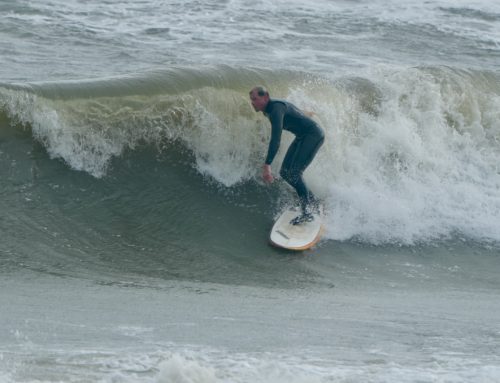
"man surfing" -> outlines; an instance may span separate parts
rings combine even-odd
[[[252,105],[255,111],[264,113],[271,123],[271,137],[263,169],[263,180],[269,183],[274,180],[270,166],[276,155],[280,146],[281,138],[283,129],[289,131],[295,135],[295,139],[289,147],[282,164],[280,176],[296,190],[300,202],[301,214],[291,221],[292,225],[297,225],[314,220],[313,213],[319,211],[319,202],[305,184],[303,177],[303,172],[310,164],[324,141],[324,133],[321,127],[313,120],[307,116],[291,103],[283,100],[271,99],[269,93],[264,87],[256,86],[249,93]]]

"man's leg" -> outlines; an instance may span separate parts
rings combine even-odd
[[[291,185],[297,192],[300,202],[303,215],[307,214],[308,207],[316,202],[316,200],[313,194],[306,185],[303,178],[303,172],[310,164],[314,158],[317,152],[323,143],[324,139],[325,138],[312,136],[301,139],[295,139],[289,148],[283,162],[280,174],[285,181]]]

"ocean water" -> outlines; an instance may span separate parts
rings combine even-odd
[[[264,1],[255,1],[5,0],[0,5],[0,382],[311,383],[425,383],[500,382],[500,73],[500,5],[492,1]],[[326,142],[304,175],[313,190],[326,202],[325,236],[316,248],[299,254],[272,249],[266,240],[272,223],[284,206],[295,203],[293,191],[281,180],[267,186],[259,178],[270,132],[268,121],[250,107],[248,92],[255,85],[266,85],[274,97],[285,98],[312,112],[326,134]],[[273,168],[276,175],[291,137],[286,134]]]

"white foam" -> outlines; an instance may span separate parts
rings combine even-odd
[[[228,187],[249,179],[256,173],[253,166],[259,145],[262,141],[262,130],[257,130],[251,120],[250,108],[245,97],[238,93],[226,90],[222,92],[212,88],[206,88],[194,92],[194,97],[190,97],[184,101],[186,110],[194,120],[191,126],[186,126],[181,135],[184,142],[195,154],[197,169],[203,174],[209,175],[222,184]]]
[[[158,376],[157,383],[216,383],[217,379],[215,375],[215,369],[210,366],[203,365],[199,362],[195,360],[189,360],[177,354],[175,354],[168,359],[162,362],[159,367],[160,371]]]
[[[229,355],[213,350],[207,353],[202,351],[173,353],[159,365],[159,372],[155,382],[160,383],[249,383],[253,382],[270,383],[299,383],[348,382],[367,381],[379,383],[413,383],[422,381],[463,383],[473,381],[485,382],[496,381],[500,376],[500,369],[495,364],[483,364],[465,355],[449,353],[429,354],[425,363],[410,362],[403,364],[387,360],[384,356],[374,355],[373,359],[351,363],[344,360],[329,360],[310,354],[310,350],[305,350],[300,357],[291,355],[270,353],[242,354]]]
[[[376,114],[365,111],[360,104],[356,105],[356,97],[332,89],[329,102],[317,101],[315,106],[327,131],[327,143],[306,175],[315,190],[320,191],[330,207],[330,217],[327,236],[336,239],[358,238],[371,243],[396,242],[406,244],[450,236],[457,233],[477,239],[500,240],[500,196],[500,176],[498,169],[500,126],[498,119],[491,118],[491,114],[498,115],[500,99],[496,94],[483,92],[466,78],[443,72],[436,77],[425,71],[411,69],[390,74],[383,72],[370,74],[376,87],[381,90],[380,103]]]
[[[213,351],[180,351],[171,353],[158,363],[158,355],[153,355],[152,359],[141,357],[140,361],[134,362],[131,356],[126,358],[120,357],[113,363],[110,355],[105,366],[113,367],[114,372],[111,379],[105,379],[106,382],[133,382],[178,383],[312,383],[369,381],[379,383],[414,383],[419,381],[464,383],[472,381],[485,382],[495,382],[500,376],[500,369],[494,364],[481,365],[478,361],[459,355],[429,355],[429,363],[408,363],[404,365],[379,358],[364,362],[350,363],[343,360],[329,360],[307,356],[307,350],[301,357],[282,354],[267,353],[261,354],[236,354],[232,356]],[[145,371],[158,370],[153,376],[132,373],[138,367]]]
[[[309,355],[309,350],[304,350],[301,356],[271,353],[233,354],[211,350],[199,350],[195,351],[179,349],[171,352],[153,352],[141,354],[124,351],[56,351],[45,350],[43,354],[17,355],[23,360],[10,360],[10,366],[14,368],[9,372],[0,373],[0,383],[28,382],[37,383],[58,381],[73,382],[88,380],[105,383],[252,383],[316,383],[339,382],[345,383],[365,381],[381,383],[451,382],[455,383],[482,382],[496,382],[500,377],[500,369],[494,360],[484,363],[470,356],[443,352],[426,354],[426,362],[408,361],[403,364],[388,360],[382,355],[368,360],[366,355],[360,355],[362,360],[351,362],[317,357]]]

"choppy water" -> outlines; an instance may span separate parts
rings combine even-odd
[[[498,69],[500,34],[500,7],[492,2],[343,2],[145,1],[11,1],[0,4],[0,305],[0,381],[11,382],[452,382],[498,381],[500,374],[500,316],[498,271],[500,266],[500,76]],[[267,85],[273,94],[312,112],[326,131],[327,141],[305,175],[313,190],[326,201],[327,218],[325,238],[316,249],[299,256],[268,247],[267,233],[280,208],[293,201],[293,194],[283,182],[264,186],[259,173],[269,134],[269,123],[249,106],[248,89],[257,84]],[[283,148],[273,166],[278,174]]]

